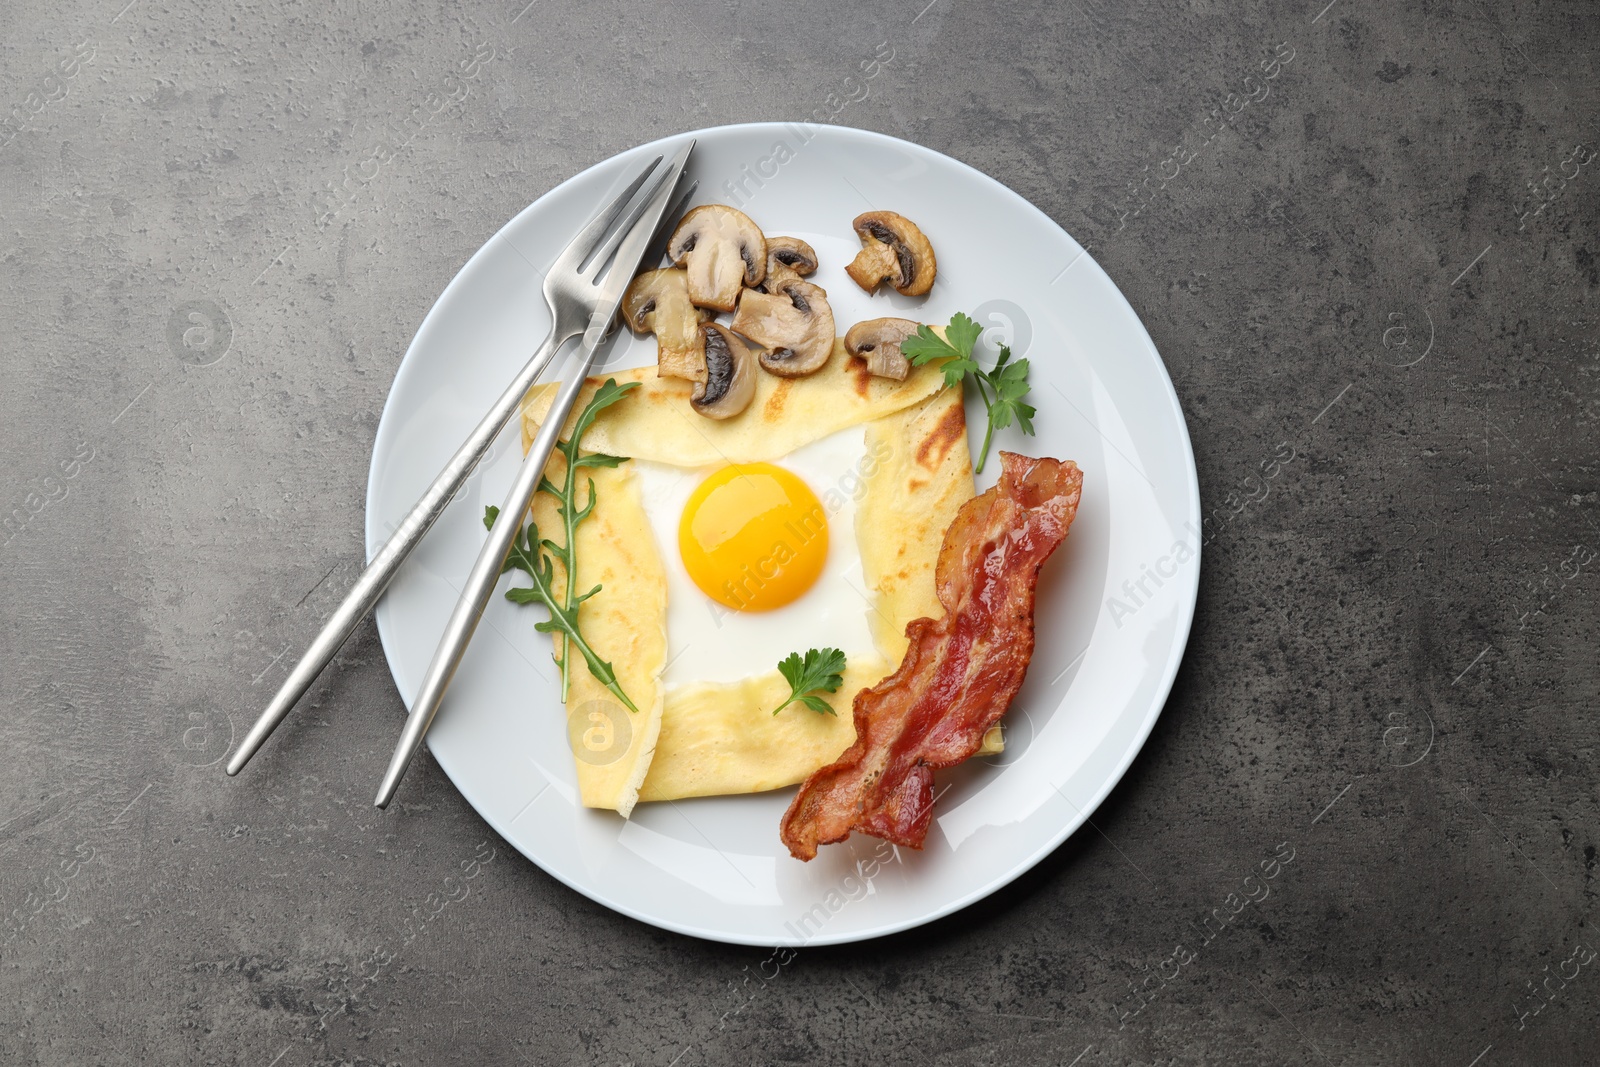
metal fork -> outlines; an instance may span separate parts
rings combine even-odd
[[[375,606],[411,551],[419,544],[518,409],[524,397],[566,341],[585,332],[601,299],[595,284],[622,240],[631,232],[664,183],[675,184],[683,168],[661,167],[662,155],[658,155],[572,239],[545,275],[543,291],[553,321],[551,332],[380,549],[375,554],[226,764],[227,774],[236,775],[271,734],[359,624]],[[656,178],[642,196],[635,196],[653,174]]]
[[[590,319],[573,366],[562,383],[531,444],[499,514],[500,518],[490,529],[415,696],[403,732],[374,802],[379,809],[388,805],[434,717],[500,577],[505,562],[562,431],[596,359],[600,346],[611,329],[625,290],[668,214],[678,176],[682,174],[695,142],[691,139],[674,156],[664,172],[673,185],[660,184],[650,197],[641,217],[618,248],[611,269],[599,274],[605,259],[597,255],[593,261],[594,271],[584,279]]]

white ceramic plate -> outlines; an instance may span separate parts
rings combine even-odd
[[[925,851],[899,850],[860,834],[805,864],[790,858],[778,839],[778,820],[795,791],[639,805],[630,821],[581,807],[547,640],[532,627],[543,612],[494,597],[427,740],[439,763],[479,814],[534,863],[572,888],[626,915],[681,933],[734,943],[770,946],[851,942],[917,926],[979,900],[1029,869],[1083,823],[1120,778],[1144,742],[1169,692],[1189,632],[1198,584],[1200,509],[1194,462],[1179,404],[1160,358],[1135,313],[1099,266],[1051,219],[994,179],[932,150],[882,135],[844,128],[754,124],[700,131],[691,170],[700,183],[696,201],[739,204],[768,233],[804,236],[816,247],[840,331],[860,319],[891,314],[939,323],[964,310],[988,327],[989,356],[1003,340],[1031,360],[1037,438],[1002,432],[1000,447],[1074,460],[1086,471],[1082,503],[1068,539],[1045,569],[1038,597],[1037,648],[1026,682],[1008,715],[1008,751],[940,774],[940,798]],[[369,551],[380,543],[548,330],[540,275],[574,232],[650,155],[671,151],[677,137],[620,154],[565,182],[520,213],[474,255],[431,309],[400,367],[378,431],[368,486],[366,537]],[[376,617],[398,691],[409,705],[484,534],[483,506],[502,502],[521,454],[514,426],[397,577]],[[926,299],[864,295],[842,273],[857,247],[850,220],[867,209],[894,209],[921,224],[939,254],[938,283]],[[606,361],[613,368],[654,362],[654,342],[621,334]],[[968,414],[975,444],[984,422],[975,397]],[[978,488],[992,484],[999,464],[993,458]]]

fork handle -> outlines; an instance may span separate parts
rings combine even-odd
[[[345,597],[297,663],[225,766],[229,776],[237,774],[267,739],[382,596],[401,565],[440,516],[520,406],[522,400],[565,341],[579,331],[553,331],[403,519],[382,547],[374,554]]]

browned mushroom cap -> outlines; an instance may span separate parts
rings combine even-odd
[[[658,376],[677,377],[699,382],[706,381],[706,365],[700,324],[712,314],[697,308],[690,301],[686,271],[678,269],[661,269],[642,273],[632,281],[624,295],[622,313],[629,326],[637,333],[655,333],[658,345]]]
[[[765,238],[752,220],[742,212],[725,205],[703,205],[690,211],[679,224],[668,244],[667,253],[672,262],[687,268],[689,296],[694,305],[724,311],[734,310],[742,287],[758,285],[765,277],[767,252]]]
[[[798,280],[785,283],[777,293],[769,294],[747,289],[741,296],[738,311],[731,325],[733,330],[767,348],[759,357],[760,365],[769,372],[784,377],[798,377],[811,374],[826,364],[832,353],[835,339],[833,314],[822,287]]]
[[[846,350],[852,356],[865,359],[869,373],[902,381],[907,377],[910,367],[909,360],[900,352],[900,343],[917,332],[919,323],[902,318],[886,317],[858,323],[849,330],[844,339]]]
[[[878,211],[861,214],[853,224],[864,248],[846,268],[847,273],[861,288],[870,293],[887,280],[902,294],[912,296],[925,295],[933,285],[937,267],[936,257],[931,245],[918,227],[908,219],[892,211]]]
[[[755,358],[743,341],[722,325],[710,321],[699,328],[702,335],[707,377],[695,386],[691,398],[691,405],[699,414],[718,420],[730,418],[746,408],[754,396],[756,375]]]
[[[767,265],[766,278],[759,288],[764,292],[775,292],[786,282],[798,280],[815,272],[818,266],[818,259],[814,250],[807,242],[793,237],[778,236],[767,238]]]

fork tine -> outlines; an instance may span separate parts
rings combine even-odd
[[[574,237],[562,251],[550,268],[551,272],[562,270],[576,270],[579,264],[591,255],[596,245],[606,234],[618,216],[650,176],[661,165],[662,157],[657,155],[617,197]]]
[[[641,260],[637,269],[641,271],[654,268],[664,254],[673,229],[666,224],[668,220],[677,218],[698,187],[698,180],[692,182],[687,190],[674,206],[664,215],[653,237],[652,246]],[[613,252],[631,230],[631,222],[629,226],[620,226],[606,242],[607,247],[597,251],[593,259],[586,265],[581,273],[598,285],[609,275],[609,265],[614,262]],[[656,194],[659,186],[655,186],[641,201],[637,211],[629,213],[635,218]]]
[[[636,268],[643,263],[643,256],[665,225],[668,207],[672,202],[677,186],[685,178],[687,161],[696,143],[692,138],[680,148],[665,170],[672,180],[657,183],[646,202],[638,220],[630,229],[616,252],[616,261],[627,266],[624,270],[610,270],[596,280],[602,304],[609,302],[614,312]]]
[[[616,249],[632,229],[635,223],[656,195],[662,183],[667,180],[670,167],[658,174],[646,190],[638,194],[601,244],[579,265],[577,273],[586,279],[594,282],[598,281]]]

